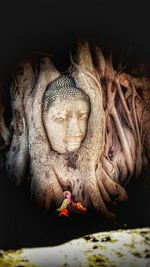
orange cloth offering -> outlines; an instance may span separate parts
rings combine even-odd
[[[61,216],[68,217],[69,215],[69,211],[67,207],[68,207],[69,204],[72,208],[79,210],[78,211],[86,212],[87,210],[85,206],[84,208],[82,204],[81,203],[81,202],[74,203],[71,196],[71,192],[67,191],[64,191],[63,196],[64,194],[64,199],[60,207],[60,208],[57,209],[58,213],[59,211],[59,216],[63,217]]]

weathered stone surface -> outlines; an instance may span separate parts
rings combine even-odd
[[[37,248],[32,249],[26,248],[19,251],[19,253],[11,251],[9,252],[1,253],[0,262],[0,266],[28,266],[51,267],[56,267],[54,266],[63,267],[77,267],[75,266],[86,267],[104,266],[115,267],[150,267],[150,228],[142,228],[140,229],[126,230],[122,230],[106,232],[97,233],[85,236],[81,238],[73,240],[64,244],[57,246],[53,247]],[[8,265],[9,257],[11,260],[12,265]],[[16,263],[18,264],[13,264],[13,258]],[[19,261],[17,261],[17,257],[19,257]],[[17,256],[12,256],[15,254]],[[22,265],[18,265],[19,263]]]

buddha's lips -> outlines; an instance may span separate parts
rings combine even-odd
[[[70,144],[78,144],[82,142],[83,138],[82,136],[80,137],[73,137],[65,139],[65,143]]]

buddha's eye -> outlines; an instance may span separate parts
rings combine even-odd
[[[57,122],[62,122],[66,120],[66,117],[64,116],[58,116],[53,119]]]
[[[86,113],[82,114],[80,114],[79,119],[82,120],[87,120],[88,116],[88,114]]]

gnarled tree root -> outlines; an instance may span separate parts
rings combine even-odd
[[[135,79],[129,75],[119,73],[113,68],[111,55],[106,60],[101,50],[96,46],[95,51],[97,59],[97,66],[94,66],[90,50],[89,43],[78,43],[76,59],[72,57],[70,70],[70,74],[75,79],[76,85],[84,91],[90,98],[91,107],[86,136],[79,150],[73,153],[63,154],[62,155],[52,150],[44,125],[43,97],[47,88],[50,83],[61,75],[53,65],[50,57],[45,57],[40,61],[39,72],[33,70],[31,62],[24,62],[22,65],[22,73],[16,75],[16,84],[12,85],[13,134],[11,145],[7,154],[6,167],[9,177],[16,179],[18,185],[21,183],[26,174],[27,164],[29,165],[29,173],[31,184],[31,190],[39,205],[49,208],[55,208],[59,206],[63,199],[63,190],[69,190],[72,192],[73,200],[78,201],[88,208],[93,208],[111,220],[116,217],[107,206],[114,206],[117,202],[126,201],[128,197],[124,187],[134,174],[140,175],[142,169],[143,163],[142,153],[146,138],[149,133],[146,129],[149,120],[144,119],[144,113],[149,114],[148,106],[142,98],[138,95],[136,88],[141,86],[141,81]],[[135,156],[137,147],[139,156]],[[124,86],[127,92],[122,91]]]

